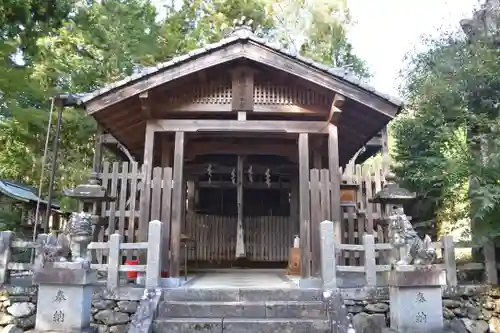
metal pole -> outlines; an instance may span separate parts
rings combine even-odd
[[[53,143],[53,157],[51,166],[51,170],[48,189],[48,193],[47,206],[45,214],[44,225],[44,232],[47,233],[50,231],[48,229],[51,210],[52,199],[53,189],[53,184],[55,176],[59,146],[61,125],[62,123],[62,114],[64,107],[64,105],[61,100],[58,106],[58,115],[56,127],[56,131]]]

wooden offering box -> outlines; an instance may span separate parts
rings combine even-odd
[[[289,252],[289,258],[287,271],[287,275],[300,275],[300,248],[291,248]]]

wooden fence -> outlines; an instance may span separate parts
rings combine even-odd
[[[377,282],[377,273],[388,272],[392,269],[390,264],[377,264],[376,258],[379,251],[390,251],[393,249],[391,244],[387,243],[375,243],[375,236],[366,233],[363,237],[363,244],[338,244],[332,243],[332,248],[322,248],[322,251],[327,251],[334,254],[337,250],[348,252],[356,251],[362,254],[364,264],[362,266],[348,265],[344,265],[336,262],[335,255],[330,255],[334,265],[332,281],[336,281],[336,273],[363,273],[365,277],[365,282],[367,287],[372,287],[381,284]],[[440,256],[437,263],[432,265],[436,268],[446,272],[446,285],[451,286],[456,286],[458,282],[457,272],[484,270],[486,278],[486,282],[490,284],[497,284],[497,262],[496,264],[494,253],[485,253],[485,263],[475,262],[457,263],[455,253],[456,249],[470,249],[472,245],[468,242],[454,242],[452,236],[443,236],[439,242],[433,242],[432,245]],[[325,226],[321,226],[323,232],[329,233],[334,230],[333,223],[330,224],[332,225],[325,229]]]
[[[381,190],[385,184],[384,169],[381,162],[370,165],[355,165],[351,164],[340,170],[342,175],[340,204],[342,215],[342,222],[340,226],[340,239],[343,244],[362,244],[364,234],[374,235],[376,243],[383,243],[388,241],[387,230],[374,222],[383,216],[381,204],[370,204],[369,199],[373,198],[374,194]],[[330,172],[326,169],[311,169],[310,178],[311,226],[312,230],[319,230],[319,222],[326,220],[333,220],[330,203],[332,199]],[[359,266],[364,265],[364,256],[362,252],[357,250],[349,251],[343,250],[340,257],[342,265]],[[312,232],[312,244],[319,244],[319,236],[318,232]]]
[[[107,264],[91,264],[91,268],[98,270],[107,272],[107,279],[106,283],[109,288],[114,288],[119,286],[120,278],[120,272],[140,272],[145,273],[145,284],[147,288],[158,287],[161,272],[162,260],[162,251],[163,223],[159,221],[153,221],[149,223],[148,238],[148,242],[128,243],[122,243],[122,236],[117,233],[112,234],[107,242],[94,242],[90,243],[88,249],[92,251],[99,250],[106,253],[108,260]],[[28,271],[32,272],[36,264],[15,262],[12,262],[12,250],[19,249],[38,249],[42,239],[48,236],[44,234],[39,235],[39,241],[35,242],[30,242],[13,240],[13,233],[10,231],[1,231],[0,266],[0,284],[4,284],[9,283],[11,275],[13,271]],[[122,250],[130,252],[140,250],[147,251],[147,265],[123,265],[126,256],[121,253]]]
[[[124,241],[128,243],[147,241],[147,225],[150,220],[161,220],[168,229],[170,223],[172,180],[172,168],[154,167],[151,173],[152,178],[148,180],[145,176],[147,172],[144,166],[139,167],[137,163],[119,162],[110,163],[104,161],[102,171],[99,175],[102,184],[108,191],[110,195],[116,197],[115,201],[102,203],[99,207],[94,207],[94,213],[101,216],[104,223],[97,228],[95,232],[94,240],[100,243],[106,242],[112,234],[116,232],[123,236]],[[97,262],[102,265],[107,259],[105,253],[99,249],[96,253]],[[132,251],[127,251],[128,260],[132,258]],[[166,238],[165,244],[170,244]],[[167,229],[165,235],[169,234]]]
[[[378,160],[374,160],[373,164],[367,164],[361,165],[349,164],[343,169],[341,169],[342,174],[341,193],[341,207],[343,214],[343,222],[341,226],[342,238],[342,243],[351,244],[362,244],[364,234],[372,234],[375,238],[375,243],[383,243],[388,242],[388,230],[376,224],[376,220],[383,216],[383,205],[370,203],[369,200],[385,186],[385,171],[382,161]],[[344,265],[364,265],[364,256],[362,252],[358,251],[347,251],[343,250],[342,255]],[[379,258],[378,253],[376,258]]]

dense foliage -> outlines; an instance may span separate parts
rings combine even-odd
[[[469,41],[459,34],[450,34],[445,37],[430,41],[428,50],[413,56],[410,60],[403,91],[408,104],[407,111],[393,126],[393,135],[395,139],[395,158],[398,174],[409,188],[423,195],[432,208],[426,211],[428,219],[437,216],[441,226],[459,227],[471,219],[478,234],[497,236],[500,231],[500,226],[497,221],[500,214],[500,122],[499,118],[500,94],[500,49],[491,40],[481,39]]]
[[[41,172],[52,160],[50,150],[46,162],[42,161],[51,96],[60,92],[86,92],[130,74],[144,66],[148,66],[220,39],[236,20],[243,16],[253,21],[252,26],[262,37],[281,42],[286,47],[290,47],[297,38],[303,41],[298,49],[302,53],[331,65],[352,67],[362,78],[368,75],[365,64],[352,53],[352,49],[345,36],[345,28],[350,22],[345,0],[336,0],[327,4],[316,0],[289,0],[280,2],[265,0],[194,0],[172,1],[160,8],[145,0],[7,0],[0,3],[0,177],[23,182],[37,187]],[[65,110],[55,185],[56,192],[74,185],[87,175],[92,159],[96,124],[80,110]],[[51,124],[53,134],[55,121]]]

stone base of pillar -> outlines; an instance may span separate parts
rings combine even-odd
[[[442,289],[440,283],[441,270],[428,267],[421,267],[401,265],[391,272],[389,276],[390,298],[390,309],[391,329],[395,330],[400,333],[443,332],[442,296]]]
[[[39,284],[35,332],[67,332],[71,333],[90,332],[95,332],[94,328],[90,326],[91,318],[91,305],[93,293],[93,285],[97,280],[97,271],[84,268],[81,263],[54,263],[35,271],[33,277],[34,283]]]
[[[299,288],[308,289],[316,289],[323,288],[323,282],[321,278],[310,277],[308,278],[301,278],[299,281]]]

